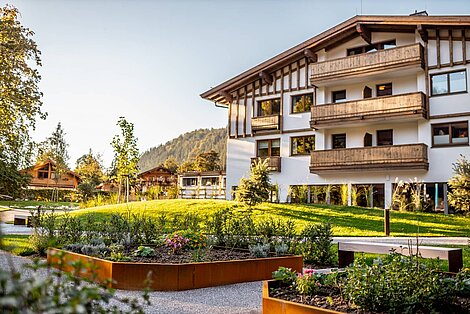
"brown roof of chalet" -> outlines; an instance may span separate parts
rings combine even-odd
[[[41,167],[45,165],[50,163],[55,166],[56,164],[53,160],[48,158],[42,161],[40,161],[33,165],[24,169],[20,170],[20,172],[26,172],[27,170],[31,170],[35,168]],[[80,179],[80,176],[75,172],[68,169],[67,170],[66,172]]]
[[[311,48],[314,52],[330,46],[335,43],[345,41],[354,37],[359,36],[357,29],[359,25],[365,26],[372,31],[391,30],[398,32],[414,32],[418,25],[424,28],[429,28],[441,26],[470,26],[470,16],[423,16],[419,15],[407,16],[365,16],[357,15],[277,55],[238,75],[208,90],[200,95],[203,98],[212,101],[227,104],[224,95],[231,92],[236,89],[250,83],[259,78],[260,71],[265,71],[269,72],[274,71],[301,57],[304,57],[304,49]]]
[[[168,172],[168,173],[173,174],[170,170],[162,165],[160,165],[146,170],[144,170],[138,173],[137,176],[140,176],[146,173],[150,172],[154,170],[158,170],[161,169]]]

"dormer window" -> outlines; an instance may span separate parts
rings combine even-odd
[[[347,50],[347,55],[349,56],[367,53],[374,52],[380,50],[395,48],[396,46],[396,40],[391,40],[385,42],[377,43],[370,45],[363,46],[359,47],[351,48]]]
[[[48,179],[49,177],[49,165],[47,165],[43,167],[39,169],[38,170],[38,179]]]

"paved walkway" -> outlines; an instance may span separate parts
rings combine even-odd
[[[262,288],[262,282],[251,282],[247,283],[215,287],[176,292],[151,292],[150,295],[151,306],[146,306],[145,313],[171,314],[204,314],[208,313],[221,314],[257,314],[261,313]],[[30,263],[30,259],[12,255],[6,252],[0,250],[0,269],[10,269],[10,263],[17,269],[25,264]],[[133,291],[116,290],[116,295],[120,297],[139,297],[141,292]],[[48,271],[42,270],[36,274],[42,277],[46,275]],[[32,276],[31,270],[24,271],[25,276]]]

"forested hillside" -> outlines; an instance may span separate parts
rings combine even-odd
[[[189,159],[193,158],[200,153],[212,150],[216,151],[219,155],[221,162],[221,167],[225,169],[226,147],[226,139],[227,135],[226,128],[220,128],[218,129],[200,129],[183,134],[176,138],[156,147],[151,148],[143,153],[139,162],[139,167],[141,171],[150,169],[163,163],[169,156],[174,156],[179,164],[180,164]]]

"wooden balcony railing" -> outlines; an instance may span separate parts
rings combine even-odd
[[[277,115],[262,116],[258,117],[253,117],[252,120],[252,128],[253,132],[267,131],[272,130],[279,130],[280,128],[280,118],[279,114],[275,114]]]
[[[337,149],[314,151],[311,154],[310,172],[318,174],[331,172],[352,171],[383,170],[406,170],[410,169],[427,170],[429,166],[427,153],[428,149],[427,144],[414,144],[353,148]]]
[[[269,159],[269,170],[273,172],[281,172],[281,157],[277,156],[273,156],[269,157],[257,157],[251,158],[251,162],[252,164],[259,159],[263,160],[268,159]]]
[[[354,123],[360,120],[369,121],[387,119],[427,119],[427,104],[425,95],[421,92],[364,99],[359,100],[312,106],[311,125],[312,128],[318,128],[327,127],[331,125]]]
[[[411,67],[424,68],[424,48],[418,43],[410,45],[404,46],[368,53],[350,56],[316,63],[312,64],[312,68],[311,83],[318,86],[328,80],[338,79],[360,75],[366,75],[374,72],[390,70],[398,68],[402,69]]]

